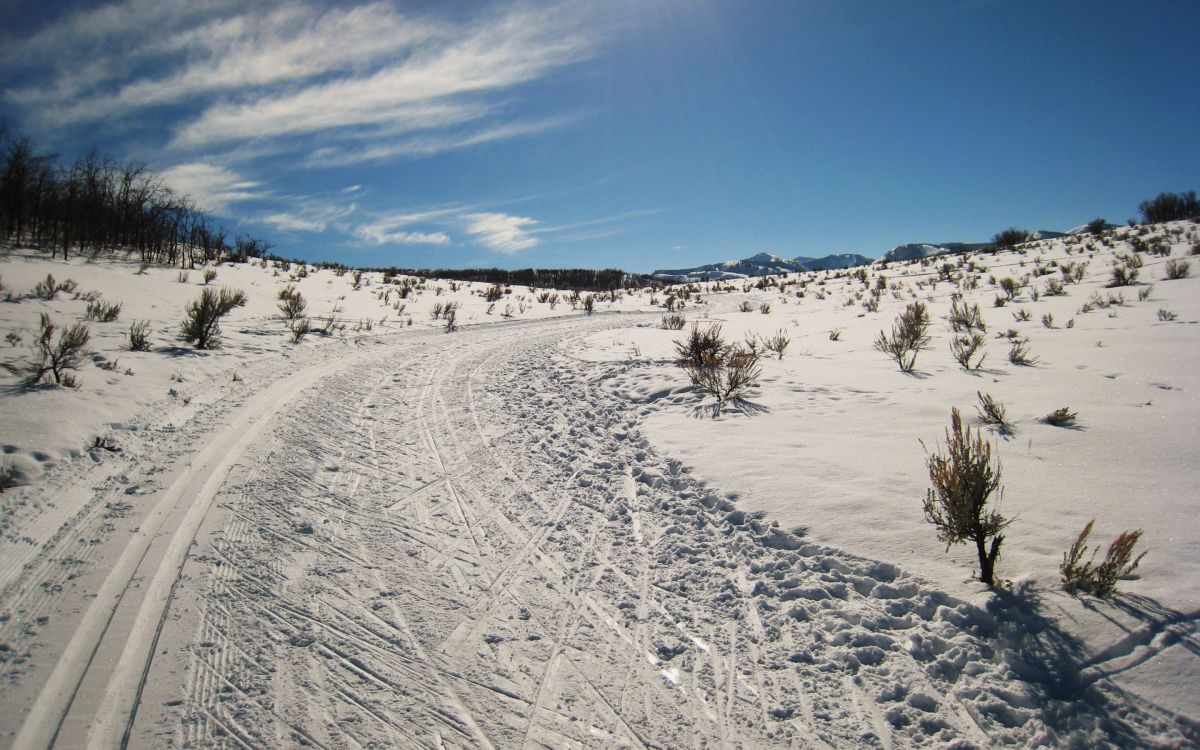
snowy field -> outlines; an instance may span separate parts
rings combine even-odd
[[[746,400],[717,408],[672,361],[684,331],[661,327],[668,290],[597,299],[591,316],[559,290],[557,305],[537,300],[544,291],[515,286],[493,304],[484,284],[421,281],[404,297],[379,274],[226,264],[184,272],[115,258],[57,260],[19,249],[0,257],[0,362],[26,360],[42,312],[64,326],[84,320],[89,291],[123,306],[115,322],[88,321],[92,342],[76,388],[24,387],[16,375],[0,375],[0,441],[11,486],[0,498],[0,747],[684,747],[907,748],[1200,747],[1200,535],[1195,488],[1200,478],[1200,258],[1190,258],[1200,227],[1182,222],[1028,243],[1014,250],[758,280],[697,284],[677,312],[738,342],[786,333],[784,356],[768,355]],[[977,582],[973,549],[944,547],[922,515],[927,455],[943,442],[952,406],[985,432],[1003,464],[1002,512],[1010,518],[994,592]],[[1142,529],[1146,559],[1108,600],[1064,592],[1058,578],[1062,553],[1090,518],[1101,546],[1126,529]],[[209,286],[244,290],[248,300],[222,320],[222,349],[198,352],[175,340],[184,305],[200,293],[205,270],[217,272]],[[871,344],[915,300],[930,306],[932,340],[909,375]],[[987,326],[986,361],[968,372],[950,357],[948,314],[953,294],[979,306]],[[304,295],[314,327],[334,326],[293,343],[276,305],[287,284]],[[1148,244],[1136,285],[1108,289],[1114,259]],[[1006,405],[1010,430],[977,425],[978,391]],[[133,320],[150,320],[150,351],[130,352],[125,334]],[[47,301],[30,294],[47,273],[78,286]],[[1028,342],[1032,365],[1010,364],[1008,330]],[[461,303],[453,333],[431,311],[448,302]],[[1041,421],[1062,406],[1079,415],[1074,429]],[[1087,264],[1054,295],[1046,292],[1068,264]],[[1164,279],[1170,261],[1192,261],[1193,276]],[[1004,278],[1019,281],[1012,301],[994,306]]]

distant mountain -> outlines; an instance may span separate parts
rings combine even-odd
[[[813,271],[850,268],[872,263],[872,259],[859,254],[847,253],[845,254],[833,254],[817,258],[800,256],[793,258],[792,262],[802,267],[806,270]]]
[[[703,281],[737,279],[781,274],[785,272],[801,272],[815,270],[837,269],[869,264],[871,259],[855,254],[838,254],[825,256],[820,258],[800,257],[791,260],[768,253],[760,253],[747,258],[681,269],[661,269],[653,272],[653,276],[676,281]]]
[[[787,259],[767,253],[760,253],[741,260],[732,260],[684,269],[662,269],[654,271],[652,275],[656,277],[668,278],[674,281],[704,281],[734,279],[775,275],[787,272],[798,272],[806,269]]]
[[[975,251],[992,247],[992,242],[976,243],[949,242],[945,243],[912,243],[897,246],[885,253],[880,261],[887,262],[898,262],[914,260],[938,255],[960,253]],[[1030,240],[1051,239],[1064,236],[1063,232],[1047,230],[1038,230],[1030,233]]]

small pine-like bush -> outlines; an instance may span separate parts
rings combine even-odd
[[[58,329],[47,313],[41,313],[38,337],[34,344],[31,358],[24,364],[4,363],[3,367],[12,373],[23,376],[28,385],[35,385],[52,376],[54,383],[70,387],[78,387],[78,382],[71,372],[78,370],[88,352],[90,333],[86,325],[79,323],[60,331],[56,341],[54,336]]]
[[[45,279],[36,283],[33,290],[34,295],[44,300],[49,301],[54,299],[59,292],[73,293],[77,288],[77,284],[73,280],[69,279],[59,283],[51,274],[47,274]]]
[[[993,461],[991,444],[964,424],[956,407],[952,411],[951,426],[946,432],[946,454],[937,453],[927,456],[926,462],[932,486],[927,492],[923,507],[925,519],[937,529],[939,540],[947,543],[947,552],[952,544],[975,543],[980,569],[979,580],[989,586],[995,584],[995,566],[1004,537],[1001,533],[1010,523],[989,501],[993,494],[1000,496],[1001,465],[998,459]]]
[[[245,296],[243,292],[226,288],[217,291],[211,288],[205,288],[198,299],[191,302],[186,306],[184,319],[181,323],[178,337],[180,341],[192,344],[199,350],[220,348],[221,344],[219,320],[235,308],[245,303]]]
[[[1082,590],[1101,597],[1114,593],[1118,579],[1127,576],[1135,570],[1146,553],[1145,551],[1133,559],[1133,550],[1142,535],[1142,530],[1126,531],[1119,535],[1108,547],[1103,562],[1097,565],[1093,563],[1100,548],[1095,548],[1087,562],[1082,562],[1088,550],[1087,541],[1095,522],[1093,518],[1084,528],[1071,546],[1064,554],[1060,570],[1064,587],[1069,591]]]

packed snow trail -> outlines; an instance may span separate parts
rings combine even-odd
[[[960,746],[1177,745],[1196,742],[1195,729],[1113,698],[1108,683],[1073,685],[1047,678],[1030,624],[961,604],[886,565],[820,548],[747,516],[656,452],[639,436],[636,411],[609,386],[630,364],[591,364],[570,356],[575,340],[617,323],[609,316],[464,328],[457,333],[415,335],[303,370],[229,413],[228,427],[211,432],[193,466],[166,485],[162,540],[141,551],[132,543],[107,576],[131,604],[96,604],[83,615],[13,746],[358,747],[914,747],[958,741]],[[30,574],[21,591],[50,591]]]

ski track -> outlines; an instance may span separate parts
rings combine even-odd
[[[5,691],[28,681],[39,651],[37,627],[63,588],[95,582],[100,593],[84,613],[54,613],[62,656],[34,673],[46,682],[23,725],[5,729],[5,746],[247,748],[302,746],[329,748],[425,747],[852,748],[1055,746],[1075,741],[1167,747],[1196,742],[1196,730],[1155,709],[1113,699],[1122,715],[1105,711],[1113,687],[1097,662],[1067,699],[1025,680],[1010,641],[1020,635],[991,614],[953,600],[890,566],[819,547],[748,517],[652,449],[639,434],[637,411],[610,387],[633,363],[585,363],[569,355],[575,339],[630,320],[600,317],[464,328],[455,334],[411,336],[300,370],[254,397],[242,392],[199,429],[180,435],[200,456],[164,477],[150,445],[143,459],[100,471],[69,524],[42,532],[44,553],[1,579],[6,599],[0,642],[22,644],[2,661]],[[130,506],[127,487],[157,486],[130,544],[105,544]]]

